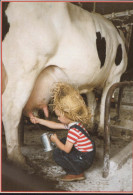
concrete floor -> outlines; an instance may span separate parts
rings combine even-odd
[[[31,163],[31,165],[36,171],[40,176],[44,175],[52,181],[58,181],[57,188],[63,188],[64,191],[77,191],[75,192],[81,191],[90,192],[94,191],[99,192],[104,191],[102,192],[109,191],[122,191],[120,192],[132,191],[132,157],[127,158],[126,162],[122,163],[121,168],[117,170],[114,166],[112,160],[110,162],[111,167],[109,176],[106,178],[102,178],[103,166],[103,140],[99,139],[95,136],[92,136],[96,143],[96,156],[93,164],[91,168],[85,172],[86,180],[82,181],[74,182],[64,182],[60,181],[60,177],[65,174],[65,171],[53,161],[52,155],[52,151],[50,152],[44,152],[40,137],[44,132],[49,132],[53,133],[53,131],[44,127],[35,126],[31,125],[29,129],[25,131],[25,144],[22,148],[23,154],[28,158]],[[130,136],[126,138],[121,137],[121,139],[116,137],[112,137],[111,142],[111,150],[110,155],[111,159],[116,159],[117,154],[118,154],[126,147],[131,140]],[[60,138],[66,136],[67,132],[63,130],[56,130],[57,134]]]
[[[82,181],[70,182],[66,182],[60,181],[60,177],[65,174],[65,171],[53,161],[52,155],[52,151],[48,152],[44,152],[40,137],[45,132],[49,132],[53,133],[55,131],[39,125],[35,125],[28,123],[28,125],[25,124],[24,129],[25,134],[24,135],[24,144],[21,149],[23,153],[27,160],[29,167],[26,171],[27,177],[39,177],[41,182],[37,183],[36,187],[34,191],[49,191],[53,192],[54,191],[59,192],[63,191],[72,192],[126,192],[132,192],[132,159],[131,155],[126,159],[124,163],[122,163],[120,167],[115,167],[111,159],[111,166],[109,177],[105,178],[102,177],[103,167],[103,140],[95,136],[93,138],[96,144],[96,156],[93,164],[90,169],[85,172],[86,179]],[[127,137],[121,136],[121,139],[117,137],[112,136],[111,141],[111,148],[110,157],[114,160],[118,154],[128,145],[131,140],[130,136]],[[56,130],[58,137],[61,138],[67,135],[67,130]],[[29,182],[28,191],[31,191],[33,190],[32,186],[32,182]],[[24,188],[20,188],[20,190],[17,187],[17,191],[26,191]],[[40,187],[42,180],[44,184],[44,189]],[[8,186],[4,186],[4,190],[7,191]],[[12,191],[16,191],[14,187]],[[4,142],[3,140],[3,148],[4,146]],[[50,184],[52,185],[48,185],[47,182]],[[46,188],[45,186],[50,186]],[[132,152],[132,146],[131,149]],[[18,174],[19,175],[19,171]]]

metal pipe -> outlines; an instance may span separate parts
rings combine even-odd
[[[131,103],[121,102],[121,105],[133,106],[133,103]],[[118,103],[117,100],[116,103]]]
[[[105,105],[105,110],[104,127],[104,160],[103,173],[103,177],[106,178],[108,176],[109,172],[109,168],[110,164],[109,159],[110,161],[110,113],[111,99],[115,89],[119,87],[120,88],[122,87],[123,88],[127,86],[133,86],[133,81],[124,81],[126,82],[121,82],[113,84],[108,91],[106,98]]]
[[[93,5],[93,11],[95,14],[96,8],[96,2],[94,2]]]
[[[112,18],[113,18],[125,16],[129,16],[133,15],[133,10],[126,10],[126,11],[114,13],[114,12],[110,14],[105,14],[104,17],[109,18],[107,19]]]
[[[122,97],[123,92],[123,88],[122,86],[119,90],[118,100],[117,107],[117,120],[121,119],[120,118],[120,108]]]

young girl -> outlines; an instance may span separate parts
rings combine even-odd
[[[31,122],[35,124],[38,123],[46,126],[53,129],[68,129],[68,133],[67,138],[62,138],[60,141],[55,133],[50,137],[51,141],[55,143],[57,147],[54,151],[53,153],[53,157],[56,163],[62,167],[66,172],[67,174],[63,177],[60,179],[63,181],[72,181],[81,180],[85,179],[84,175],[84,171],[90,167],[93,161],[95,154],[95,145],[93,141],[91,139],[87,131],[82,124],[83,123],[88,123],[90,119],[90,115],[84,101],[77,90],[76,90],[71,86],[65,83],[58,83],[55,88],[54,91],[54,95],[53,102],[55,114],[57,115],[58,119],[61,123],[59,123],[52,121],[42,119],[35,117],[31,117]]]

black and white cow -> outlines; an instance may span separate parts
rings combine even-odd
[[[99,14],[94,13],[90,13],[75,5],[67,2],[13,2],[8,5],[6,13],[10,27],[8,32],[5,37],[2,44],[2,61],[5,68],[3,71],[5,76],[6,82],[3,81],[4,86],[2,100],[2,119],[4,124],[7,148],[8,158],[15,162],[24,163],[24,158],[21,153],[18,141],[18,127],[23,109],[28,115],[36,105],[37,106],[43,109],[45,114],[48,115],[47,105],[51,97],[51,90],[54,85],[53,84],[58,81],[66,81],[79,88],[80,92],[87,94],[88,104],[91,109],[93,116],[94,114],[96,100],[92,90],[96,89],[102,89],[102,95],[100,111],[100,122],[99,127],[103,129],[105,98],[109,87],[114,83],[119,81],[122,74],[125,71],[127,63],[127,57],[123,41],[116,29],[112,24],[112,23]],[[33,105],[29,104],[33,101]]]

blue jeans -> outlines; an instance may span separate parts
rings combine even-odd
[[[71,153],[67,153],[63,151],[58,148],[55,149],[53,153],[53,157],[56,163],[62,167],[66,172],[68,174],[77,175],[82,173],[86,170],[92,165],[95,154],[95,147],[93,151],[89,152],[81,152],[76,149],[74,146],[70,152]],[[65,144],[66,140],[66,138],[62,138],[60,141]]]

